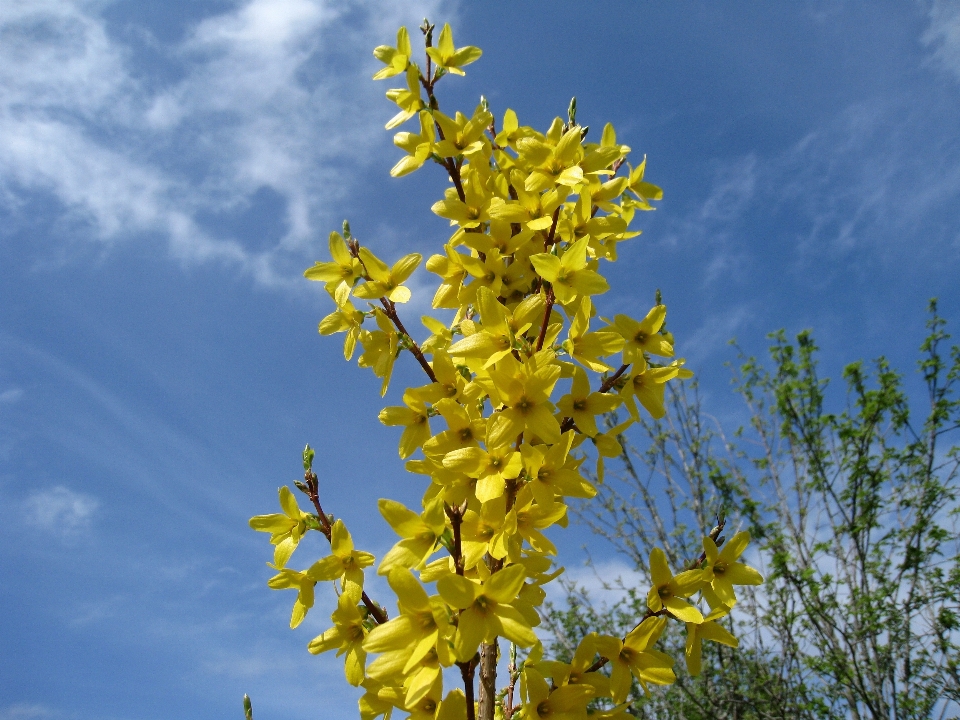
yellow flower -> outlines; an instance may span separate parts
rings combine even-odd
[[[338,305],[338,309],[324,318],[318,325],[318,330],[321,335],[329,335],[339,332],[347,332],[344,343],[344,359],[351,360],[356,344],[363,332],[361,324],[365,315],[356,309],[348,299]]]
[[[367,652],[384,653],[371,668],[371,674],[382,677],[413,675],[407,682],[407,703],[416,702],[429,691],[440,671],[441,665],[452,665],[445,638],[448,626],[447,608],[439,597],[429,598],[421,585],[408,569],[396,567],[388,575],[388,580],[397,597],[401,614],[388,622],[373,629],[364,642],[363,647]]]
[[[517,531],[517,520],[515,511],[506,512],[506,498],[501,495],[483,503],[479,514],[469,509],[464,515],[461,528],[464,569],[470,569],[479,564],[487,553],[498,560],[507,556],[509,552],[508,542]]]
[[[467,380],[455,366],[445,348],[441,349],[434,344],[429,347],[433,352],[432,368],[437,381],[408,391],[423,401],[435,404],[444,399],[464,402],[466,400],[465,391]],[[447,335],[449,331],[440,322],[436,321],[432,328],[436,331],[435,337],[439,334]],[[424,343],[421,347],[424,352],[428,352],[428,343]]]
[[[546,508],[535,502],[530,486],[524,486],[517,495],[514,507],[516,518],[517,533],[537,552],[556,556],[557,550],[554,544],[539,531],[556,524],[567,525],[567,506],[557,501],[551,507]],[[515,560],[520,548],[515,548],[516,552],[510,553],[511,560]]]
[[[516,263],[509,268],[498,250],[493,247],[483,260],[470,256],[461,256],[461,261],[464,268],[474,279],[460,291],[459,300],[460,304],[468,304],[474,302],[477,297],[480,288],[486,288],[495,296],[502,295],[503,287],[508,269],[514,267]]]
[[[474,656],[481,642],[492,642],[495,637],[502,636],[521,647],[532,647],[537,641],[536,635],[521,614],[510,603],[516,598],[524,583],[525,573],[523,565],[511,565],[492,575],[485,583],[476,583],[458,575],[447,575],[437,580],[437,589],[444,601],[452,607],[461,609],[454,645],[458,661],[465,662]]]
[[[457,449],[477,446],[479,441],[484,440],[485,430],[485,424],[475,404],[464,406],[451,399],[441,399],[434,406],[448,424],[448,429],[437,434],[424,443],[423,450],[426,455],[440,458]]]
[[[475,228],[489,220],[487,209],[490,204],[491,199],[483,193],[474,190],[472,184],[464,184],[464,200],[461,201],[455,189],[448,189],[443,200],[437,201],[431,208],[432,212],[443,218],[450,220],[450,225],[458,225],[462,228]]]
[[[503,494],[507,480],[517,478],[523,466],[520,453],[513,450],[511,445],[506,445],[486,450],[477,447],[468,447],[452,451],[442,458],[444,467],[467,475],[477,480],[476,495],[480,502],[484,503]]]
[[[469,275],[463,264],[463,256],[448,244],[445,248],[445,255],[434,255],[429,258],[426,264],[427,270],[438,275],[443,279],[434,296],[432,303],[433,308],[459,308],[460,303],[458,298],[463,281]]]
[[[387,98],[397,104],[400,110],[384,127],[389,130],[395,128],[421,111],[425,107],[420,94],[420,86],[419,71],[416,65],[410,64],[407,68],[405,75],[407,83],[407,88],[396,88],[388,90],[386,94]]]
[[[314,655],[333,649],[337,649],[337,656],[346,655],[344,668],[347,681],[354,686],[359,686],[364,678],[364,667],[367,653],[362,646],[366,631],[363,623],[364,617],[357,606],[360,600],[360,590],[358,586],[348,584],[338,599],[338,606],[331,616],[335,626],[330,628],[312,640],[308,645],[308,651]]]
[[[370,300],[385,297],[395,303],[406,303],[412,296],[408,287],[402,285],[409,277],[420,263],[422,256],[417,253],[408,254],[399,260],[390,269],[367,248],[361,247],[359,251],[360,258],[370,279],[362,285],[357,288],[354,294],[358,298]]]
[[[554,408],[549,399],[553,388],[560,376],[560,368],[555,365],[547,365],[531,373],[524,378],[508,377],[490,372],[500,392],[501,398],[506,406],[492,415],[487,435],[488,445],[497,446],[514,441],[521,432],[529,431],[547,443],[552,444],[560,441],[560,425],[553,413]]]
[[[367,552],[354,550],[352,539],[342,520],[338,519],[332,524],[330,541],[331,545],[331,554],[315,563],[307,572],[313,579],[328,581],[342,579],[345,584],[352,583],[362,588],[364,579],[362,569],[373,564],[374,556]]]
[[[649,204],[649,200],[661,200],[663,196],[663,190],[655,185],[644,181],[645,168],[646,164],[646,155],[637,168],[631,168],[629,175],[629,188],[636,196],[638,200],[636,207],[643,210],[650,210],[654,208]]]
[[[743,531],[733,536],[720,550],[710,537],[704,537],[703,544],[706,556],[706,563],[702,573],[703,581],[710,584],[711,588],[721,603],[732,608],[736,601],[733,585],[761,585],[764,579],[754,568],[737,561],[749,543],[750,537],[749,532]]]
[[[578,429],[585,434],[591,437],[596,436],[598,432],[595,417],[612,411],[623,401],[617,394],[591,392],[590,383],[585,371],[576,366],[570,393],[560,398],[556,405],[562,414],[573,419]]]
[[[449,24],[445,24],[440,33],[436,47],[427,48],[426,52],[437,66],[451,73],[463,76],[465,74],[460,68],[469,64],[480,58],[482,54],[481,49],[473,46],[466,46],[459,48],[455,48],[452,31]]]
[[[691,675],[696,676],[701,673],[701,646],[702,640],[711,640],[735,648],[739,645],[738,640],[717,621],[727,615],[729,608],[720,604],[707,615],[702,623],[686,623],[687,634],[685,648],[685,657],[688,670]]]
[[[534,137],[525,137],[516,141],[516,148],[520,155],[520,160],[532,169],[524,183],[524,191],[535,192],[552,189],[556,184],[574,189],[585,182],[583,171],[579,165],[584,156],[581,140],[582,127],[575,126],[555,139],[550,132],[544,140]],[[557,128],[563,133],[562,121]]]
[[[359,699],[358,703],[361,720],[373,720],[382,715],[389,717],[395,705],[390,696],[394,690],[393,688],[386,688],[380,683],[367,676],[360,684],[365,690],[364,695]]]
[[[582,498],[589,498],[596,495],[596,489],[575,470],[570,469],[567,458],[575,433],[571,430],[563,434],[558,442],[550,446],[539,445],[534,447],[524,442],[521,448],[529,487],[541,507],[547,512],[551,509],[557,495]]]
[[[398,30],[396,47],[380,46],[374,49],[373,53],[376,58],[387,65],[376,73],[373,77],[374,81],[397,75],[406,71],[412,52],[411,45],[406,27],[402,27]]]
[[[528,665],[522,673],[522,695],[526,697],[524,717],[533,720],[583,720],[587,717],[586,706],[596,692],[591,685],[565,685],[552,690],[540,673]]]
[[[283,513],[257,516],[250,519],[249,523],[251,528],[257,531],[271,533],[270,543],[275,546],[274,555],[274,566],[278,569],[283,569],[307,529],[307,520],[310,516],[299,509],[296,499],[287,486],[279,488],[279,501]]]
[[[673,658],[653,648],[654,643],[658,640],[666,624],[666,619],[661,617],[649,617],[626,636],[623,641],[611,636],[599,636],[596,641],[598,652],[609,659],[611,667],[611,696],[615,703],[622,703],[628,695],[631,682],[631,674],[638,679],[645,692],[649,695],[648,683],[663,685],[672,684],[676,678],[672,669]]]
[[[309,573],[282,568],[279,573],[268,580],[267,585],[272,589],[297,589],[298,596],[294,603],[290,623],[290,628],[296,628],[303,620],[314,603],[315,598],[314,589],[319,578],[312,577]]]
[[[685,622],[699,623],[703,621],[703,617],[699,610],[682,599],[689,597],[700,589],[703,583],[701,570],[684,571],[675,577],[669,569],[664,551],[656,547],[650,553],[650,568],[652,585],[647,597],[647,604],[651,611],[658,612],[665,609],[672,615]]]
[[[388,575],[394,567],[408,568],[421,566],[437,548],[439,540],[446,528],[442,500],[436,499],[426,504],[424,512],[419,515],[398,502],[382,498],[378,503],[379,510],[384,518],[397,534],[402,538],[384,557],[378,569],[379,575]]]
[[[327,282],[327,288],[339,306],[344,305],[355,282],[361,276],[362,272],[359,260],[351,255],[342,236],[337,232],[331,232],[329,239],[329,248],[333,262],[316,262],[314,266],[304,271],[304,277],[310,280]]]
[[[394,136],[394,144],[407,152],[407,156],[398,161],[390,171],[391,176],[398,177],[408,174],[420,168],[433,154],[436,137],[433,122],[428,112],[421,112],[419,116],[421,128],[420,133],[400,132]]]
[[[476,298],[481,319],[482,329],[452,344],[448,349],[450,355],[459,357],[484,359],[483,368],[489,367],[513,351],[514,336],[509,323],[510,313],[491,291],[482,285],[478,289]],[[520,330],[520,334],[528,328],[529,324]]]
[[[452,331],[442,322],[430,316],[421,316],[421,322],[432,333],[430,337],[422,343],[421,348],[422,352],[434,355],[434,364],[436,364],[438,354],[446,356],[446,349],[452,341]],[[424,399],[429,402],[436,402],[423,395]],[[447,381],[440,380],[441,384]],[[435,367],[435,375],[438,371]],[[438,381],[441,375],[437,375]]]
[[[442,687],[442,676],[438,675],[432,685],[427,688],[427,692],[422,693],[414,700],[410,699],[409,692],[404,708],[411,713],[407,720],[436,720],[441,705]]]
[[[427,408],[424,402],[413,394],[413,391],[409,390],[402,395],[405,406],[391,406],[383,409],[379,415],[379,419],[384,425],[393,426],[405,426],[399,442],[399,454],[401,459],[405,459],[415,452],[417,448],[422,447],[423,443],[431,437]]]
[[[624,399],[631,414],[635,419],[639,420],[639,414],[634,399],[635,396],[654,419],[663,418],[666,413],[664,402],[665,384],[671,379],[677,376],[679,370],[678,366],[654,367],[649,367],[641,358],[632,368],[625,384],[621,391],[621,395]]]
[[[607,331],[588,332],[592,305],[590,297],[583,297],[577,311],[572,320],[567,340],[563,342],[563,347],[571,357],[586,367],[596,372],[611,371],[612,367],[598,358],[620,353],[624,345],[624,339],[619,333]]]
[[[379,330],[373,331],[361,331],[360,342],[363,347],[363,352],[358,361],[358,367],[370,367],[376,376],[382,378],[381,396],[386,394],[392,374],[393,367],[399,351],[399,335],[394,329],[389,319],[381,310],[375,309],[374,314]]]
[[[597,633],[593,632],[585,636],[579,644],[569,664],[556,661],[541,661],[534,664],[534,668],[544,676],[551,678],[556,686],[573,685],[587,685],[591,687],[595,696],[609,696],[610,692],[609,678],[598,672],[586,672],[593,662],[597,654]]]
[[[588,238],[584,237],[567,247],[560,257],[549,253],[531,255],[530,260],[539,275],[550,284],[558,301],[564,305],[570,304],[579,296],[589,296],[605,293],[609,288],[607,281],[598,273],[588,267],[587,254]]]
[[[618,438],[634,421],[632,417],[628,417],[627,420],[604,433],[599,433],[591,439],[594,443],[597,449],[598,454],[596,475],[599,482],[602,483],[604,479],[604,458],[617,457],[621,455],[623,450]]]
[[[648,312],[643,321],[638,321],[625,315],[616,315],[611,329],[621,334],[625,342],[623,353],[624,363],[639,362],[644,352],[665,357],[672,357],[674,353],[672,345],[665,336],[659,332],[663,325],[666,314],[666,305],[657,305]]]
[[[432,111],[432,117],[443,133],[443,139],[436,144],[435,151],[442,158],[464,156],[471,158],[484,149],[485,141],[484,132],[494,118],[479,105],[472,118],[468,120],[463,114],[458,112],[455,118],[451,118],[436,110]]]

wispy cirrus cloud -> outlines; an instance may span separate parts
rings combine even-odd
[[[198,22],[175,44],[163,44],[146,29],[117,36],[104,13],[112,3],[88,0],[14,0],[0,7],[0,208],[17,224],[26,225],[32,218],[18,215],[27,199],[40,193],[54,200],[62,221],[82,236],[107,246],[132,239],[165,242],[173,256],[186,262],[224,261],[268,285],[284,284],[308,254],[331,204],[348,192],[354,175],[369,159],[369,147],[384,142],[382,88],[368,80],[374,59],[356,51],[388,40],[398,24],[449,10],[444,0],[410,0],[384,5],[368,0],[248,0]],[[266,238],[244,230],[243,217],[266,197],[279,220]],[[164,61],[155,67],[137,61],[146,46]]]
[[[0,720],[51,720],[62,716],[61,713],[46,705],[33,703],[18,703],[0,708]]]
[[[930,4],[929,15],[929,25],[922,38],[923,43],[931,48],[931,55],[934,62],[960,80],[960,4],[953,0],[935,0]]]
[[[953,199],[960,197],[960,143],[954,134],[943,133],[944,126],[960,119],[960,114],[941,98],[914,98],[894,94],[852,105],[815,126],[779,151],[715,159],[713,181],[684,214],[673,220],[667,231],[667,244],[675,248],[696,248],[702,256],[704,284],[720,286],[731,279],[743,280],[751,273],[768,272],[767,263],[773,262],[781,274],[830,261],[829,268],[862,269],[877,263],[898,263],[903,271],[927,269],[932,256],[947,264],[960,261],[960,237],[955,228],[959,216]]]
[[[32,493],[23,501],[21,520],[24,525],[62,538],[74,537],[89,530],[94,516],[100,506],[100,502],[92,496],[59,485],[54,487]]]

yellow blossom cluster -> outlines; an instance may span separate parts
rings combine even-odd
[[[409,471],[426,479],[421,511],[384,499],[378,509],[400,539],[375,567],[395,593],[399,612],[393,619],[364,592],[364,570],[376,564],[372,554],[356,550],[345,525],[322,512],[310,447],[304,454],[305,483],[297,483],[317,512],[303,513],[289,488],[279,490],[282,513],[252,518],[252,528],[270,533],[274,551],[272,588],[297,590],[290,627],[296,627],[312,607],[317,582],[334,582],[339,597],[330,628],[308,644],[312,654],[333,650],[344,657],[347,681],[366,690],[359,703],[361,718],[389,717],[396,709],[418,719],[502,718],[586,717],[589,703],[607,697],[611,707],[601,717],[626,717],[624,705],[633,677],[646,686],[674,682],[673,659],[655,647],[669,619],[686,623],[688,670],[699,674],[702,639],[736,646],[737,641],[720,622],[736,602],[733,585],[761,583],[758,572],[738,561],[750,537],[741,532],[718,549],[719,529],[704,539],[704,554],[674,576],[662,550],[651,553],[648,613],[624,639],[592,633],[582,640],[570,664],[545,659],[537,633],[546,585],[563,571],[554,564],[556,548],[543,531],[567,524],[567,498],[590,499],[597,491],[589,476],[603,482],[603,459],[621,454],[619,435],[644,412],[663,417],[665,383],[692,376],[674,356],[673,336],[665,329],[666,307],[659,302],[638,316],[597,317],[594,298],[610,289],[602,265],[617,261],[618,244],[640,234],[629,229],[637,210],[650,210],[663,193],[644,179],[646,160],[632,166],[610,123],[595,143],[576,121],[576,104],[544,132],[520,124],[515,111],[505,110],[499,124],[484,100],[469,115],[441,113],[434,90],[437,81],[480,58],[478,47],[456,47],[448,25],[433,43],[433,27],[424,23],[425,65],[415,64],[408,30],[400,28],[395,47],[379,46],[373,54],[385,64],[374,79],[400,77],[406,84],[386,94],[400,109],[387,128],[415,120],[419,131],[399,131],[393,141],[404,153],[390,174],[404,176],[427,164],[440,165],[451,184],[432,210],[453,228],[443,250],[427,259],[426,269],[440,280],[431,304],[447,315],[421,319],[428,335],[419,343],[402,323],[398,307],[412,298],[406,283],[423,258],[411,253],[389,265],[351,235],[349,227],[329,235],[330,261],[317,262],[304,276],[323,283],[336,307],[319,325],[320,334],[345,333],[344,355],[349,361],[360,343],[359,367],[371,368],[386,394],[396,360],[406,349],[423,369],[428,383],[404,391],[401,404],[382,409],[380,422],[400,428],[399,453]],[[504,694],[475,698],[474,679],[479,668],[482,687],[492,687],[498,637],[525,651],[523,666],[512,666]],[[330,541],[330,554],[301,572],[286,567],[302,536],[312,528]],[[603,433],[596,419],[624,405],[627,421]],[[464,687],[444,690],[444,668],[459,668]],[[588,457],[596,459],[595,471],[583,471]],[[711,608],[705,616],[697,606],[702,599]],[[519,700],[514,704],[514,684],[519,679]]]

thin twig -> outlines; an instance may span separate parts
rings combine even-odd
[[[394,303],[384,296],[379,299],[384,308],[384,312],[387,316],[394,324],[399,332],[407,338],[410,344],[409,350],[413,354],[432,382],[438,382],[435,374],[433,370],[416,341],[410,336],[399,317]]]
[[[333,530],[328,517],[324,512],[320,504],[318,492],[319,483],[317,475],[311,470],[307,470],[304,475],[309,498],[314,506],[321,526],[320,530],[330,543]],[[386,623],[388,619],[386,612],[376,603],[370,599],[366,592],[362,591],[361,599],[370,614],[378,625]]]
[[[537,353],[542,349],[547,331],[552,310],[555,303],[555,296],[552,287],[548,285],[546,291],[546,303],[545,310],[541,327],[538,337],[536,347]]]

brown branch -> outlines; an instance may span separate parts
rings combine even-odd
[[[459,667],[464,686],[467,714],[467,720],[476,720],[476,711],[474,697],[474,678],[478,657],[476,654],[470,661],[462,663],[458,661],[457,666]]]
[[[434,87],[439,77],[432,77],[432,65],[430,57],[427,53],[426,65],[427,69],[426,76],[420,75],[420,83],[426,91],[428,96],[428,105],[431,110],[439,110],[439,104],[434,92]],[[461,203],[466,201],[460,169],[452,158],[444,158],[441,163],[447,171],[456,189]],[[425,37],[425,48],[432,47],[432,29],[421,28]],[[445,140],[445,136],[439,123],[433,121],[440,141]]]
[[[555,210],[552,217],[552,225],[545,243],[545,250],[555,243],[555,239],[556,231],[558,224],[560,212],[562,207],[562,202]]]
[[[543,319],[536,346],[537,353],[542,349],[549,323],[550,318],[555,301],[555,296],[551,286],[548,285],[546,292],[546,305]]]
[[[465,193],[463,187],[460,169],[453,160],[452,158],[447,158],[445,162],[443,163],[446,168],[458,194],[460,201],[466,203]]]
[[[395,303],[384,296],[379,298],[385,314],[394,324],[399,332],[406,337],[410,344],[409,350],[413,354],[432,382],[437,382],[437,378],[422,352],[419,346],[406,329],[401,321],[397,312]],[[360,262],[364,274],[362,279],[372,282],[371,278],[364,262],[359,254],[360,244],[352,237],[348,248],[351,255]]]
[[[318,476],[311,470],[307,470],[304,476],[308,496],[316,511],[321,526],[320,530],[329,542],[331,542],[332,527],[328,517],[323,510],[320,504],[318,490]],[[362,591],[361,599],[373,619],[380,625],[386,623],[388,619],[386,612],[376,603],[370,599],[366,592]]]
[[[419,346],[405,328],[397,313],[395,304],[386,297],[381,297],[380,301],[384,308],[384,312],[397,328],[397,330],[409,340],[410,344],[409,350],[413,354],[432,382],[438,382],[433,370],[429,364]]]
[[[629,364],[622,364],[620,368],[602,384],[598,390],[598,392],[604,393],[609,391],[613,387],[623,374],[629,368]]]
[[[444,503],[444,510],[452,525],[454,540],[453,552],[451,554],[454,560],[456,574],[464,576],[464,561],[462,553],[462,547],[461,528],[463,515],[465,507],[455,507],[448,504]]]

